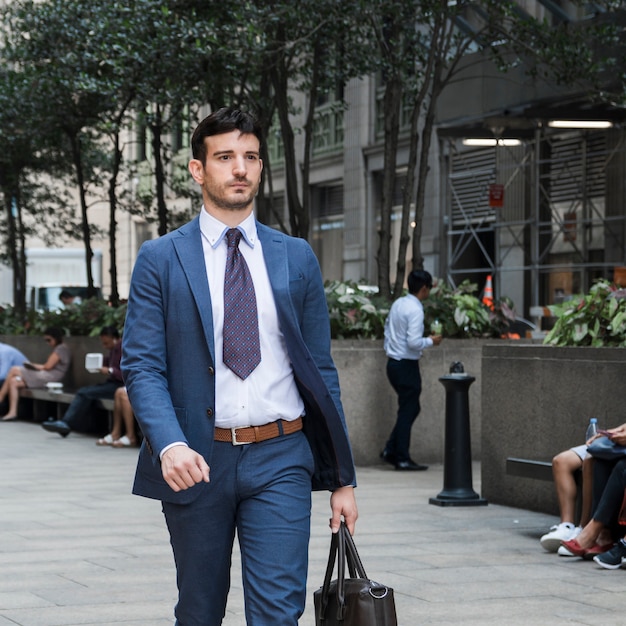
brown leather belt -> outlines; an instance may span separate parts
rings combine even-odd
[[[235,428],[215,428],[214,441],[229,442],[235,445],[241,445],[265,441],[283,435],[288,435],[302,430],[303,426],[303,421],[301,416],[292,421],[280,420],[260,426],[254,426]]]

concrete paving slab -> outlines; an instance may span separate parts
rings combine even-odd
[[[0,473],[0,626],[159,626],[173,623],[173,607],[176,601],[175,570],[159,503],[130,495],[137,450],[97,448],[94,438],[73,434],[64,439],[32,423],[18,421],[1,425],[0,454],[3,469]],[[427,502],[443,488],[443,467],[435,464],[428,472],[400,473],[383,465],[359,469],[357,494],[360,512],[355,541],[369,576],[394,588],[400,626],[434,625],[497,626],[578,624],[611,626],[624,623],[626,570],[604,571],[591,562],[545,553],[537,540],[556,519],[543,514],[489,504],[484,507],[437,507]],[[300,626],[314,626],[312,594],[322,583],[329,549],[328,493],[314,493],[307,606]],[[239,555],[234,553],[231,593],[223,626],[245,626]],[[480,493],[480,465],[474,467],[474,489]]]

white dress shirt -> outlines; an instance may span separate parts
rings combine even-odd
[[[422,302],[415,296],[411,294],[407,294],[393,303],[385,322],[384,337],[384,347],[387,357],[396,360],[406,359],[413,360],[419,360],[424,349],[433,345],[431,337],[424,338],[424,314]]]
[[[215,407],[216,426],[226,428],[261,425],[281,419],[292,421],[304,413],[304,405],[296,386],[283,335],[280,329],[273,295],[262,251],[262,247],[257,235],[256,222],[253,213],[238,226],[243,235],[239,248],[248,266],[254,284],[258,310],[261,357],[261,362],[244,381],[223,364],[223,338],[222,333],[224,313],[223,306],[224,277],[227,254],[225,233],[230,228],[212,216],[203,208],[200,215],[200,224],[205,262],[212,305],[215,351],[216,398]]]

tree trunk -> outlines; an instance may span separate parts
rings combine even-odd
[[[412,250],[412,269],[423,269],[424,261],[421,245],[421,239],[423,228],[423,223],[426,185],[429,169],[429,153],[435,117],[434,103],[436,102],[438,94],[436,96],[432,96],[428,107],[422,132],[422,138],[419,163],[418,180],[417,190],[415,200],[415,211],[414,216],[415,226],[413,235]]]
[[[109,240],[110,270],[111,288],[110,301],[113,306],[119,306],[119,297],[117,273],[116,238],[116,234],[117,224],[116,220],[117,198],[116,190],[118,177],[122,161],[122,152],[119,145],[119,133],[115,133],[113,137],[114,150],[114,154],[108,192],[109,200]]]
[[[80,143],[80,139],[76,133],[72,132],[68,132],[77,179],[81,212],[82,237],[85,249],[85,258],[87,278],[87,298],[94,297],[96,293],[93,281],[92,262],[93,253],[91,245],[90,230],[87,207],[85,185],[82,161],[82,151]]]
[[[411,203],[415,182],[415,174],[419,141],[419,133],[418,126],[421,108],[421,101],[418,99],[414,104],[411,116],[410,141],[409,156],[407,166],[407,176],[403,192],[400,237],[396,266],[396,276],[393,291],[393,295],[394,299],[400,296],[403,290],[406,273],[406,253],[410,239],[409,230],[409,223],[411,211]]]
[[[303,236],[308,239],[311,212],[310,209],[310,167],[314,129],[315,117],[315,104],[317,100],[319,79],[319,69],[321,53],[319,42],[314,48],[313,71],[310,84],[308,98],[309,105],[304,126],[304,149],[302,175],[302,213],[306,218],[306,232]]]
[[[23,249],[24,237],[22,232],[20,215],[21,209],[19,183],[12,175],[10,180],[3,181],[7,223],[7,240],[10,263],[12,270],[12,284],[13,304],[16,315],[21,321],[25,321],[26,307],[25,266],[25,255]],[[20,251],[20,244],[23,250]]]
[[[151,125],[153,155],[155,160],[155,190],[157,201],[158,231],[159,236],[165,235],[168,231],[168,213],[165,198],[165,175],[162,154],[162,131],[163,131],[160,105],[156,105],[155,121]]]
[[[393,76],[388,81],[385,89],[383,105],[384,113],[384,154],[383,179],[381,205],[381,219],[379,233],[379,244],[377,253],[378,271],[378,283],[380,295],[388,299],[392,298],[390,280],[390,264],[391,222],[396,173],[398,139],[402,96],[402,84],[398,76]]]
[[[286,66],[283,48],[274,55],[271,63],[270,74],[274,90],[284,149],[286,197],[290,221],[291,235],[307,239],[309,227],[309,216],[305,213],[298,194],[297,162],[295,154],[295,147],[294,134],[289,119],[288,75],[289,71]],[[278,39],[284,39],[279,33]]]

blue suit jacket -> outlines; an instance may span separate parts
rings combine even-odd
[[[122,368],[131,403],[145,438],[140,451],[133,493],[175,503],[190,502],[198,496],[204,483],[177,493],[170,489],[162,477],[158,453],[171,442],[182,441],[204,456],[210,467],[213,443],[215,394],[215,356],[211,305],[198,217],[177,230],[142,246],[134,266],[124,332]],[[355,470],[341,403],[337,373],[330,354],[330,333],[327,307],[319,265],[308,243],[257,223],[258,232],[277,308],[279,323],[284,336],[298,387],[305,404],[304,428],[315,459],[312,489],[335,489],[341,486],[355,485]]]

